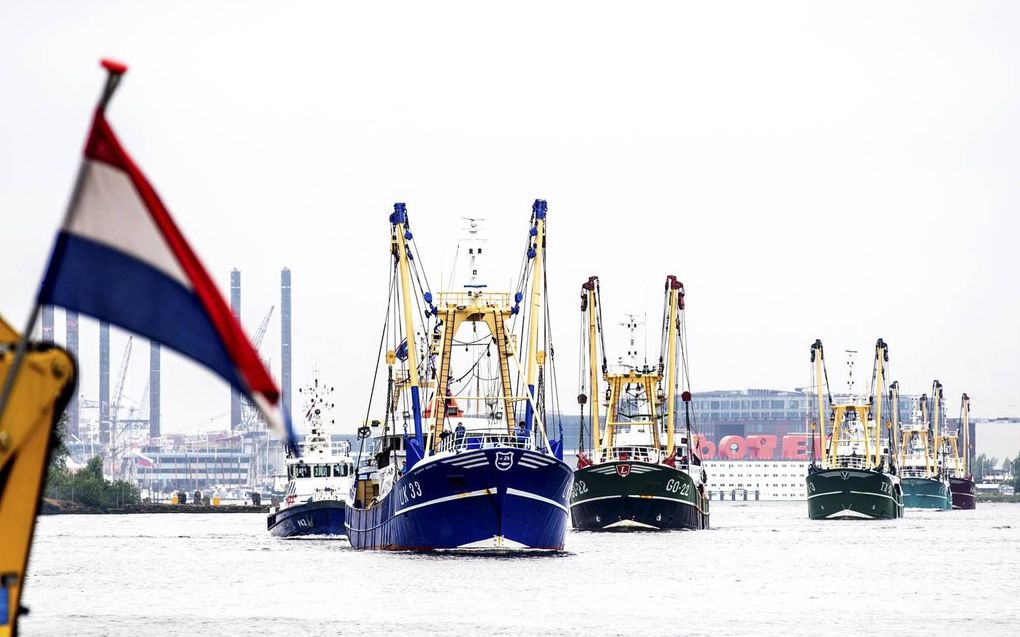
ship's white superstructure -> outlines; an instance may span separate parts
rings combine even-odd
[[[354,461],[350,454],[350,443],[344,441],[342,449],[335,449],[325,428],[323,411],[334,407],[327,397],[333,390],[320,385],[317,378],[312,387],[300,389],[307,402],[306,418],[310,424],[310,429],[303,442],[300,455],[286,459],[288,481],[284,501],[278,510],[299,504],[323,500],[344,501],[354,481]]]

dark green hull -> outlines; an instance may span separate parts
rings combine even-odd
[[[911,477],[903,477],[901,481],[903,496],[904,506],[908,508],[914,508],[944,510],[950,510],[952,506],[952,495],[949,484],[935,478]]]
[[[809,473],[806,479],[809,517],[813,519],[893,519],[903,517],[903,494],[899,481],[895,476],[871,470],[851,469],[831,469]]]
[[[651,529],[707,529],[709,525],[709,501],[685,471],[664,465],[639,462],[607,462],[575,470],[574,484],[571,494],[571,517],[574,528],[581,530],[603,530],[629,527]]]

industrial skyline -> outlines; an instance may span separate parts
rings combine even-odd
[[[74,181],[96,91],[97,57],[117,56],[132,66],[110,110],[115,126],[226,296],[232,266],[245,273],[242,322],[251,334],[279,296],[274,282],[283,263],[296,272],[293,369],[299,385],[317,368],[364,409],[389,272],[387,217],[395,201],[405,202],[435,292],[451,268],[460,216],[486,218],[488,284],[504,290],[514,274],[532,200],[549,201],[549,300],[562,393],[569,391],[576,362],[577,286],[598,274],[607,293],[606,316],[657,311],[662,277],[674,273],[686,284],[693,388],[797,387],[808,377],[807,346],[820,337],[830,352],[869,348],[879,336],[889,342],[892,372],[905,386],[927,385],[937,376],[951,392],[970,392],[976,417],[1020,414],[1013,390],[1020,378],[1020,336],[1011,323],[1020,310],[1015,279],[1019,217],[1016,72],[1020,51],[1010,25],[1020,19],[1018,4],[950,3],[926,12],[909,3],[870,5],[849,13],[812,2],[782,8],[742,3],[738,21],[709,7],[671,8],[672,21],[593,10],[580,30],[574,10],[547,6],[540,21],[508,14],[499,32],[459,30],[457,8],[430,33],[417,28],[437,16],[433,8],[410,6],[397,22],[374,7],[330,6],[321,20],[300,22],[299,37],[279,29],[294,17],[282,8],[239,12],[227,5],[202,7],[203,21],[165,7],[128,12],[118,9],[66,3],[59,11],[31,3],[5,14],[8,91],[31,99],[2,101],[2,121],[11,123],[0,187],[0,208],[19,212],[19,232],[2,238],[7,319],[18,326],[28,311]],[[162,353],[163,425],[188,428],[214,420],[230,426],[224,384],[166,350]],[[95,369],[98,326],[83,319],[79,353],[84,369]],[[282,355],[275,321],[265,343],[278,376]],[[141,396],[145,378],[132,367],[126,395]],[[127,338],[115,329],[110,336],[113,363]],[[97,377],[82,376],[84,394],[97,396]],[[266,76],[285,78],[284,90],[266,91]],[[336,63],[370,56],[372,66]],[[47,59],[45,66],[18,64],[22,59]]]
[[[162,425],[162,347],[158,342],[149,341],[147,366],[143,371],[141,357],[132,357],[130,344],[125,346],[116,388],[121,390],[120,395],[110,396],[110,356],[113,338],[117,337],[125,343],[133,336],[104,322],[92,321],[98,328],[98,358],[80,357],[80,330],[81,318],[77,312],[44,306],[41,313],[38,336],[44,341],[62,344],[78,359],[80,385],[68,407],[68,433],[79,438],[81,411],[79,397],[86,396],[86,404],[98,409],[99,444],[109,444],[111,440],[111,425],[119,415],[114,413],[114,406],[137,411],[145,404],[149,435],[153,439],[165,433],[177,433],[188,429],[173,425],[164,432]],[[279,383],[285,411],[290,409],[291,365],[291,271],[284,267],[280,273],[280,359],[282,368],[273,374]],[[236,391],[225,387],[229,396],[229,410],[226,422],[230,431],[242,425],[242,399]],[[241,272],[235,268],[230,273],[230,308],[240,320],[241,304]],[[146,375],[144,395],[134,400],[124,397],[124,385],[134,385]],[[98,392],[94,401],[86,389],[93,379],[98,379]],[[272,313],[272,306],[257,334],[260,342]],[[61,314],[64,322],[64,336],[60,337],[56,329],[57,319]],[[216,429],[217,416],[203,423],[201,429]],[[267,359],[265,347],[259,352]]]

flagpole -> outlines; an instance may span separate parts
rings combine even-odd
[[[4,381],[3,387],[0,391],[0,423],[2,423],[4,414],[17,376],[24,358],[32,334],[38,321],[42,306],[39,302],[39,295],[37,294],[25,329],[20,335],[16,346],[14,358]],[[100,64],[107,72],[107,79],[97,107],[97,113],[104,111],[115,91],[122,75],[126,72],[127,68],[123,63],[108,59],[101,59]],[[86,164],[83,162],[79,170],[65,216],[64,224],[65,226],[78,200],[86,173]]]

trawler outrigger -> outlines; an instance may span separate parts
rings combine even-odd
[[[903,517],[903,499],[901,486],[892,463],[893,456],[882,430],[882,405],[885,365],[888,360],[888,349],[883,340],[878,338],[875,349],[871,397],[866,399],[854,396],[852,364],[850,368],[849,394],[845,402],[836,403],[828,392],[828,402],[822,388],[828,389],[822,343],[817,339],[811,348],[811,359],[814,366],[817,395],[818,423],[812,423],[812,429],[821,426],[821,464],[812,461],[806,480],[809,518],[815,519],[857,518],[872,519],[889,519]],[[826,403],[832,408],[829,417],[825,417]]]
[[[581,431],[584,435],[583,410],[590,394],[591,449],[586,449],[582,437],[571,495],[571,515],[574,529],[597,530],[631,527],[650,529],[704,529],[709,527],[709,501],[705,493],[706,473],[691,445],[690,393],[685,387],[680,395],[686,416],[685,435],[677,432],[676,419],[677,390],[686,379],[686,366],[681,317],[684,307],[684,288],[674,275],[666,279],[660,358],[657,368],[637,364],[635,348],[631,347],[631,364],[611,372],[607,364],[601,329],[601,297],[598,277],[591,277],[582,287],[581,308],[587,319],[587,366],[588,374],[582,374],[582,390],[578,398],[582,413]],[[600,401],[598,348],[602,343],[601,378],[606,384],[606,413],[604,427],[599,413]]]
[[[537,200],[533,209],[520,281],[514,294],[491,292],[477,278],[473,263],[471,280],[461,289],[434,295],[427,291],[404,204],[396,204],[390,219],[393,268],[390,289],[395,302],[388,308],[382,343],[390,343],[385,355],[387,388],[383,419],[367,420],[358,432],[363,442],[371,436],[376,440],[369,459],[358,461],[358,476],[347,507],[347,534],[353,548],[393,550],[480,549],[563,549],[566,528],[571,471],[562,460],[562,434],[555,440],[546,430],[546,405],[554,406],[555,392],[546,393],[546,378],[554,372],[547,310],[542,303],[545,285],[546,202]],[[418,300],[424,303],[424,324],[417,328],[414,309]],[[526,337],[526,357],[521,362],[517,348]],[[515,324],[524,334],[514,334]]]
[[[893,432],[899,432],[901,439],[896,456],[905,507],[944,510],[951,508],[950,485],[939,453],[941,386],[937,379],[933,385],[933,397],[936,406],[934,419],[929,421],[927,396],[923,395],[912,410],[911,421],[901,426],[898,421],[898,406],[899,400],[898,383],[894,382],[890,387],[890,395],[893,419]]]

